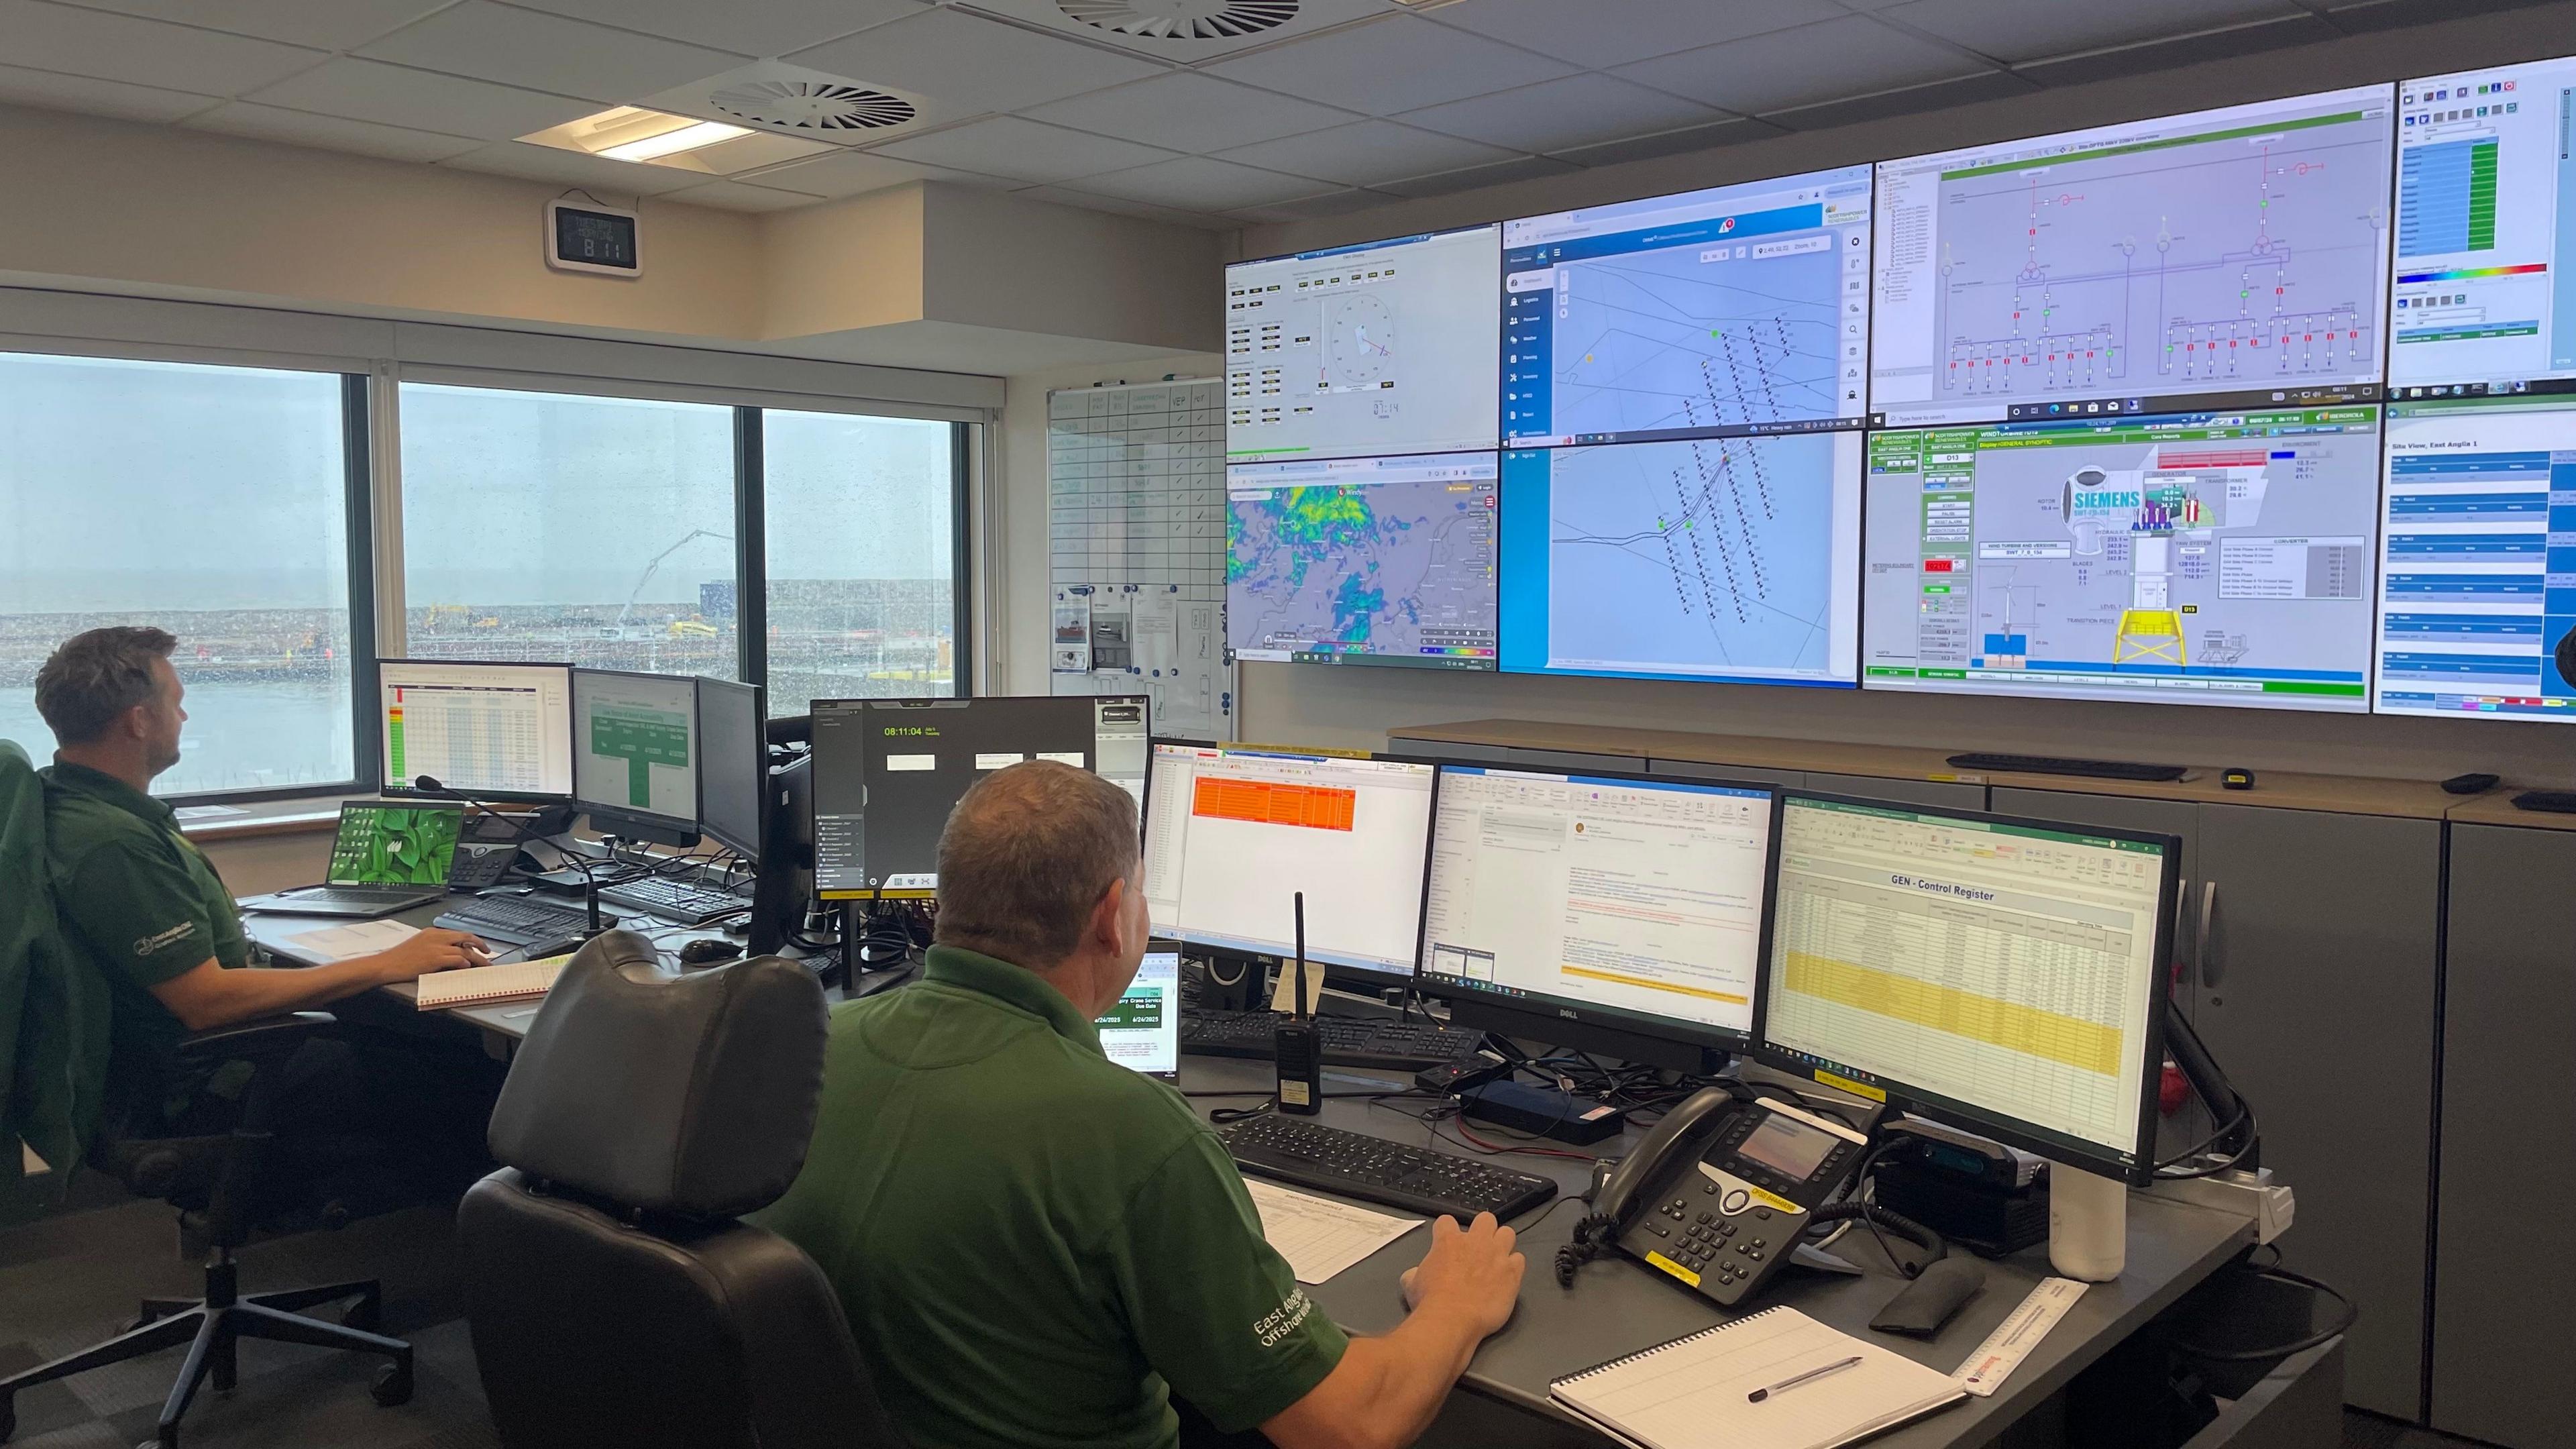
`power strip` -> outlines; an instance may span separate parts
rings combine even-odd
[[[2291,1188],[2275,1181],[2269,1168],[2252,1171],[2233,1170],[2210,1177],[2160,1180],[2147,1190],[2145,1195],[2190,1203],[2252,1218],[2257,1226],[2257,1244],[2269,1244],[2290,1228],[2295,1218],[2295,1203]]]

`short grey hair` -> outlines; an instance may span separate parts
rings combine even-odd
[[[71,746],[95,741],[124,713],[151,700],[159,689],[152,662],[169,658],[178,640],[170,632],[147,626],[110,626],[85,631],[65,641],[49,656],[36,675],[34,703],[60,745]]]
[[[1095,909],[1113,881],[1134,881],[1141,857],[1138,810],[1128,791],[1095,774],[1066,764],[1041,760],[1015,764],[987,776],[967,791],[952,811],[939,842],[936,942],[975,951],[1030,969],[1050,969],[1076,950]]]

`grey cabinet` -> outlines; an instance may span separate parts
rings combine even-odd
[[[1987,789],[1984,785],[1905,778],[1869,777],[1810,771],[1805,778],[1806,787],[1821,792],[1918,805],[1934,809],[1981,811],[1987,810]]]
[[[2408,1420],[2420,1414],[2426,1265],[2442,832],[2439,821],[1998,788],[1992,794],[1996,812],[2179,835],[2185,842],[2175,952],[2183,974],[2176,1001],[2259,1112],[2265,1159],[2297,1193],[2298,1222],[2281,1243],[2285,1262],[2352,1295],[2363,1314],[2348,1343],[2347,1393],[2352,1404]]]
[[[1655,759],[1649,761],[1647,767],[1652,773],[1690,779],[1729,781],[1786,787],[1803,787],[1808,779],[1804,771],[1773,769],[1750,766]]]
[[[2576,1184],[2576,988],[2576,832],[2454,824],[2449,865],[2440,1179],[2430,1421],[2436,1429],[2524,1449],[2565,1444],[2576,1421],[2576,1340],[2562,1329],[2566,1303],[2576,1299],[2576,1260],[2558,1242],[2558,1213]]]

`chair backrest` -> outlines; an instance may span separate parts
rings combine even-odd
[[[106,979],[64,930],[55,909],[45,785],[21,745],[0,739],[0,880],[11,884],[0,890],[0,1150],[13,1159],[21,1138],[54,1169],[53,1183],[67,1183],[100,1119],[106,1083],[112,1004]]]
[[[805,967],[768,956],[685,977],[665,974],[644,938],[615,931],[590,943],[567,965],[516,1057],[491,1123],[491,1149],[505,1167],[472,1188],[459,1210],[472,1334],[482,1384],[504,1442],[515,1449],[597,1442],[646,1449],[799,1449],[803,1446],[897,1446],[829,1281],[787,1240],[734,1218],[776,1199],[800,1171],[820,1094],[826,1020],[822,991]]]

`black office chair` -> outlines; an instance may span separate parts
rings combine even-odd
[[[493,1118],[489,1145],[505,1167],[471,1188],[459,1210],[472,1337],[481,1381],[504,1443],[518,1449],[609,1443],[624,1449],[899,1449],[903,1441],[886,1419],[833,1290],[816,1264],[788,1241],[735,1218],[775,1201],[801,1171],[819,1100],[825,1039],[823,991],[805,967],[767,956],[684,977],[663,973],[647,940],[622,930],[598,937],[568,962],[518,1053]]]
[[[278,1162],[270,1127],[281,1101],[277,1068],[302,1045],[329,1032],[337,1023],[326,1013],[299,1013],[195,1033],[178,1047],[182,1068],[204,1068],[241,1060],[254,1068],[230,1134],[214,1137],[137,1139],[105,1134],[91,1148],[88,1163],[117,1177],[137,1195],[162,1198],[181,1208],[182,1232],[205,1245],[204,1296],[198,1300],[146,1299],[132,1328],[98,1345],[0,1380],[0,1442],[15,1431],[14,1395],[30,1387],[185,1344],[190,1347],[158,1420],[157,1445],[177,1449],[179,1424],[200,1385],[210,1379],[219,1393],[235,1386],[237,1340],[249,1338],[380,1355],[390,1360],[375,1378],[371,1392],[385,1407],[405,1403],[413,1392],[412,1348],[404,1341],[379,1335],[381,1288],[374,1280],[250,1295],[239,1294],[234,1253],[248,1239],[260,1203],[274,1192]],[[339,1324],[311,1317],[302,1310],[348,1301]]]

